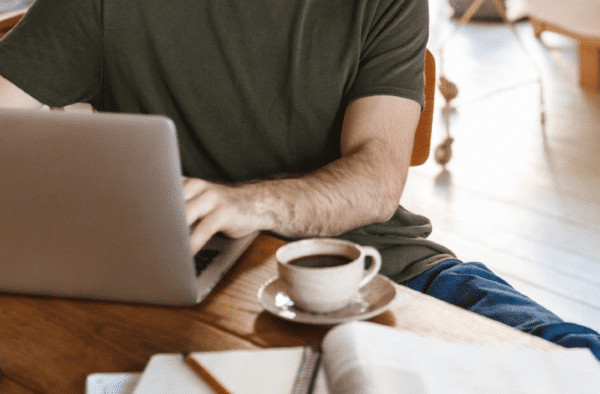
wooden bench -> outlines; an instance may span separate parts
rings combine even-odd
[[[533,27],[535,36],[539,38],[544,31],[551,31],[568,36],[578,41],[579,49],[579,80],[582,87],[594,89],[600,89],[600,36],[596,37],[584,36],[574,31],[556,24],[535,18],[536,17],[529,17]],[[600,15],[598,22],[600,26]]]
[[[552,31],[569,37],[577,41],[579,46],[579,80],[582,87],[600,90],[600,3],[596,0],[580,0],[567,2],[562,0],[521,0],[523,11],[529,18],[533,28],[535,36],[539,38],[544,31]]]

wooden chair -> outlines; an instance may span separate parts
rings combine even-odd
[[[425,163],[429,156],[434,107],[434,103],[436,80],[436,73],[435,60],[431,52],[427,49],[425,60],[425,87],[424,91],[426,107],[421,114],[417,128],[410,163],[411,166],[417,166]],[[2,38],[10,29],[16,25],[26,12],[26,9],[0,15],[0,38]]]
[[[425,107],[421,114],[418,125],[416,130],[415,137],[410,164],[412,166],[417,166],[425,163],[429,156],[434,109],[434,101],[436,85],[436,72],[435,59],[430,51],[427,49],[425,60],[425,86],[424,90],[425,100]]]
[[[14,27],[27,11],[27,9],[21,9],[23,10],[14,11],[0,14],[0,39],[13,27]]]

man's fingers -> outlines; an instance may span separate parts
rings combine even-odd
[[[205,220],[200,220],[195,226],[191,228],[190,237],[190,242],[193,254],[197,254],[202,248],[218,231],[218,227],[214,225],[215,221],[210,219],[210,217]]]
[[[183,177],[184,195],[186,199],[186,217],[187,223],[190,228],[190,240],[194,253],[198,252],[215,233],[221,232],[230,237],[236,238],[247,235],[260,229],[260,218],[253,210],[251,203],[243,198],[239,188],[234,188],[205,181],[199,179]]]
[[[192,233],[192,236],[190,237],[190,241],[193,255],[196,255],[202,248],[208,242],[212,236],[209,236],[204,234],[200,234]]]
[[[216,206],[219,199],[217,194],[214,190],[216,185],[200,179],[186,177],[182,177],[183,187],[183,193],[186,204],[186,216],[187,224],[191,225],[210,213]]]
[[[183,193],[185,201],[187,201],[201,194],[208,189],[211,184],[210,182],[204,181],[200,179],[193,178],[183,177]]]
[[[187,224],[191,225],[197,221],[201,220],[215,210],[219,204],[220,197],[217,192],[208,190],[186,201],[186,214]]]

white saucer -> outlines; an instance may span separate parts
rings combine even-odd
[[[286,293],[286,284],[278,278],[273,278],[266,282],[258,291],[258,299],[263,308],[269,312],[283,319],[296,322],[320,325],[330,325],[337,324],[352,320],[362,320],[371,318],[385,311],[396,296],[396,291],[394,285],[388,278],[381,275],[376,275],[373,280],[359,291],[349,306],[339,311],[325,314],[316,314],[297,309]]]

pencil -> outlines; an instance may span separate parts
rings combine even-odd
[[[186,362],[197,375],[206,383],[218,394],[230,394],[230,392],[214,377],[193,357],[187,353],[184,353],[184,355]]]

